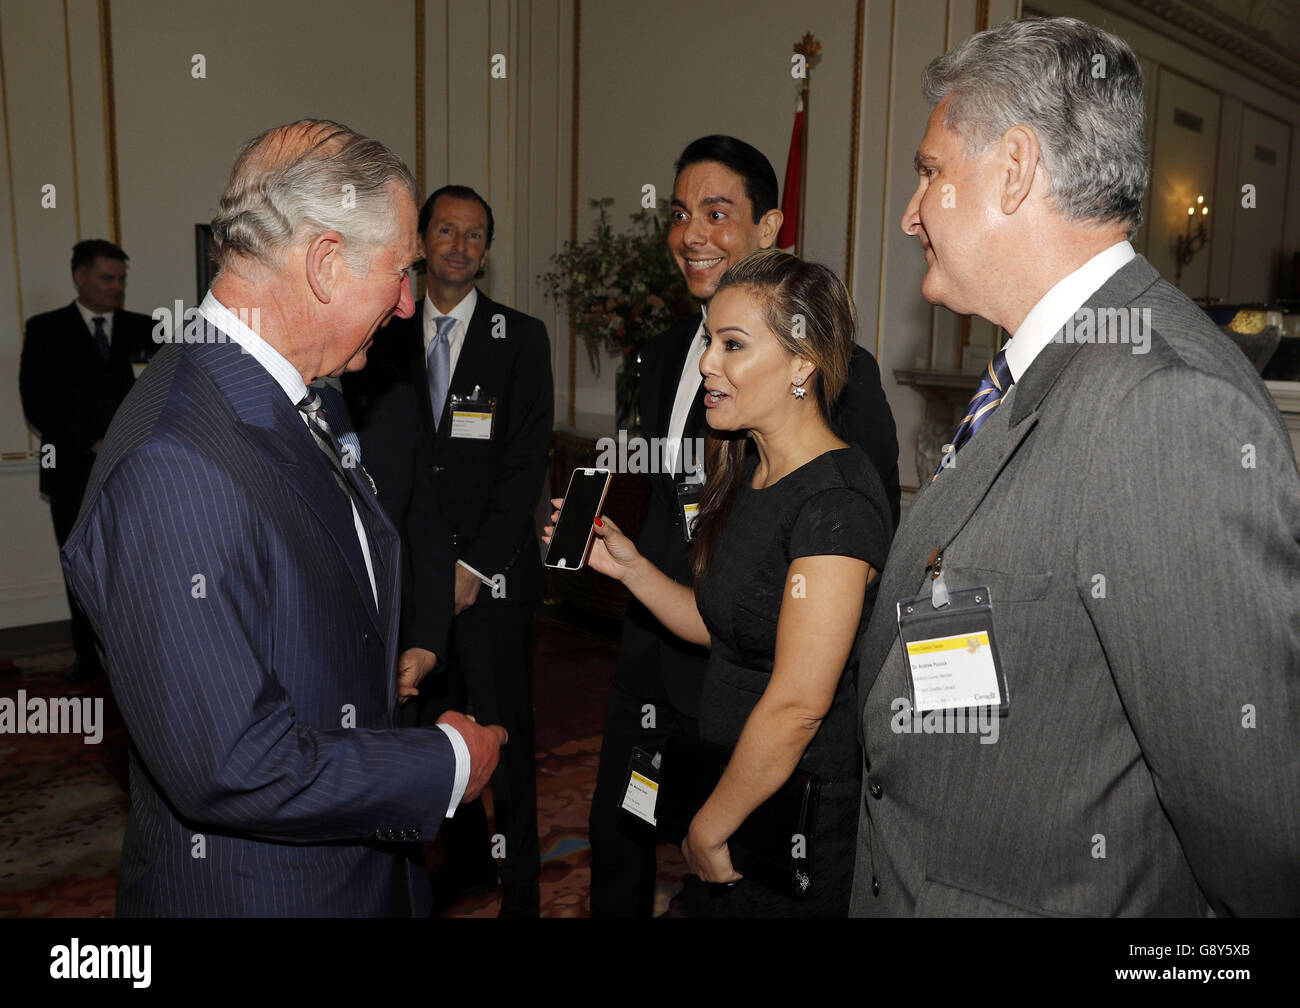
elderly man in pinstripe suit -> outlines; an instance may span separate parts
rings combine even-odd
[[[241,148],[213,225],[220,270],[188,341],[161,350],[118,412],[96,462],[83,509],[62,554],[69,581],[104,645],[108,674],[131,736],[131,810],[119,874],[118,915],[405,915],[427,913],[429,894],[418,841],[430,839],[463,798],[473,798],[490,778],[506,734],[451,711],[433,728],[395,728],[394,707],[433,663],[429,653],[402,655],[403,681],[398,683],[399,544],[364,471],[341,449],[308,385],[318,377],[360,368],[376,328],[414,309],[406,270],[418,254],[414,181],[401,161],[381,145],[335,123],[307,120],[271,130]]]

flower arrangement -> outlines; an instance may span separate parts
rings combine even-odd
[[[632,228],[616,234],[607,213],[614,200],[608,197],[589,202],[598,213],[592,236],[581,242],[567,242],[551,259],[552,270],[539,277],[548,298],[568,306],[576,331],[581,335],[593,371],[599,374],[601,354],[621,359],[616,382],[616,414],[620,428],[638,428],[639,357],[647,342],[685,314],[699,310],[666,246],[668,222],[666,201],[660,200],[654,209],[644,207],[630,216]]]

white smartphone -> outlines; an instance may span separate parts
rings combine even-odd
[[[595,518],[600,514],[611,480],[611,473],[608,469],[581,468],[573,470],[544,563],[548,568],[570,571],[581,570],[585,565],[595,535],[593,525]]]

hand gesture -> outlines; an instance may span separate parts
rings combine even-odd
[[[591,547],[588,563],[593,569],[620,582],[625,580],[629,571],[641,557],[635,545],[615,524],[611,519],[605,516],[599,516],[595,519],[594,528],[596,538]],[[563,499],[559,498],[551,500],[554,510],[550,517],[551,524],[544,527],[543,542],[550,544]]]

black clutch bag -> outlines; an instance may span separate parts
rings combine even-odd
[[[750,814],[727,842],[733,866],[746,878],[791,899],[801,900],[812,884],[813,831],[819,788],[817,776],[797,768],[781,788]],[[692,820],[717,785],[733,752],[722,746],[675,734],[669,739],[663,755],[655,814],[659,836],[680,846]]]

